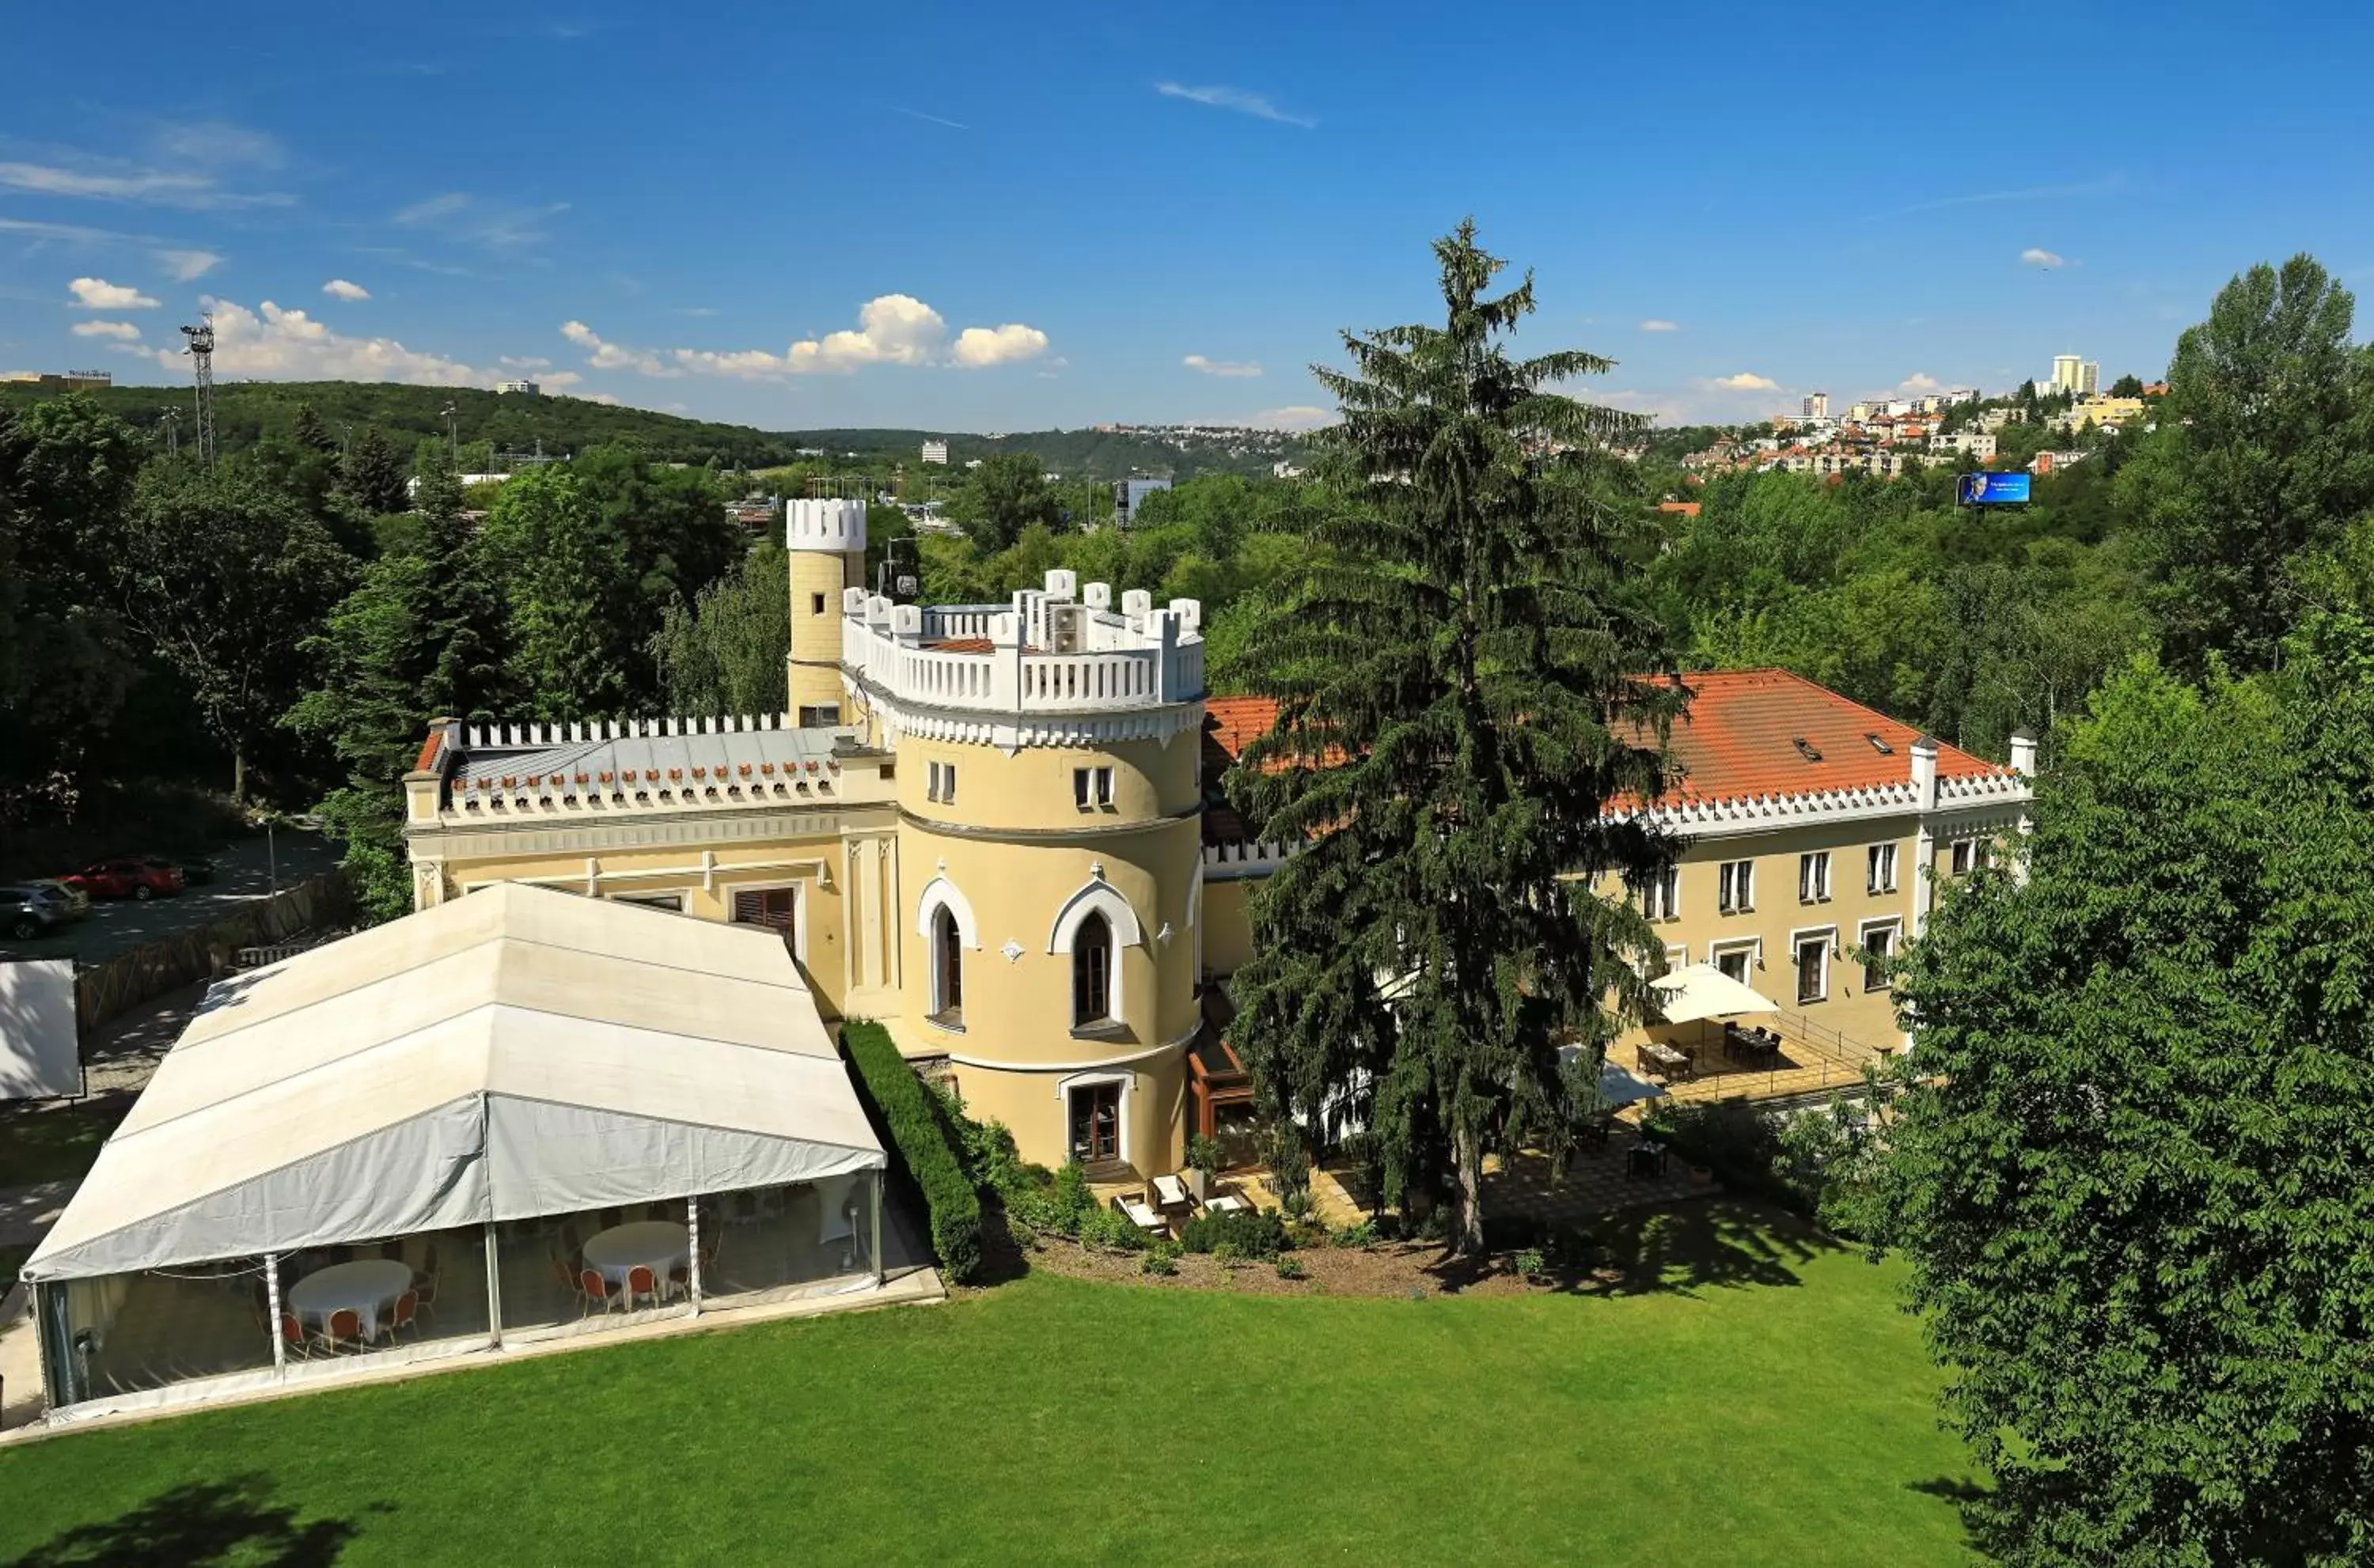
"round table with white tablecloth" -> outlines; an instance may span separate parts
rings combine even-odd
[[[325,1328],[332,1315],[341,1310],[354,1310],[360,1321],[365,1340],[378,1339],[382,1317],[412,1284],[412,1270],[406,1263],[384,1258],[370,1258],[335,1265],[314,1271],[298,1281],[286,1294],[287,1307],[307,1329]]]
[[[642,1221],[618,1225],[596,1234],[585,1242],[582,1251],[585,1266],[597,1270],[611,1286],[625,1287],[631,1269],[639,1265],[651,1269],[655,1281],[664,1292],[670,1270],[689,1264],[689,1234],[686,1224],[664,1221]]]

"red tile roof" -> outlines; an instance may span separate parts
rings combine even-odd
[[[428,771],[434,767],[442,745],[443,732],[441,729],[432,729],[425,739],[414,771]]]
[[[1869,787],[1909,779],[1910,746],[1920,731],[1783,669],[1693,673],[1682,678],[1694,694],[1688,716],[1674,727],[1671,748],[1686,777],[1663,800],[1674,803]],[[1210,698],[1205,732],[1205,774],[1211,781],[1273,722],[1276,704],[1264,696]],[[2007,773],[2008,769],[1941,742],[1937,749],[1940,779]],[[1801,738],[1819,760],[1798,748]]]
[[[974,654],[991,652],[994,649],[991,639],[984,638],[955,638],[925,643],[924,647],[936,651]]]
[[[1699,672],[1683,677],[1694,694],[1689,714],[1673,729],[1672,748],[1686,777],[1665,800],[1716,800],[1874,786],[1909,778],[1910,749],[1920,731],[1792,673],[1775,668],[1732,672]],[[2009,771],[1953,746],[1938,744],[1938,776],[1946,779]],[[1802,739],[1820,759],[1812,761],[1795,743]],[[1883,753],[1871,737],[1889,748]]]

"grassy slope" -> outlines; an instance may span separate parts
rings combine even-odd
[[[131,1108],[132,1100],[127,1096],[77,1106],[0,1107],[0,1189],[81,1176],[90,1168],[101,1146]]]
[[[342,1564],[628,1557],[641,1562],[923,1560],[1201,1562],[1587,1560],[1625,1563],[1907,1565],[1967,1562],[1956,1511],[1928,1484],[1966,1474],[1965,1456],[1936,1426],[1917,1327],[1894,1308],[1892,1271],[1774,1237],[1768,1215],[1727,1205],[1728,1245],[1763,1255],[1728,1275],[1795,1283],[1713,1283],[1622,1297],[1405,1301],[1228,1297],[1033,1278],[953,1304],[637,1345],[52,1441],[0,1454],[0,1562],[55,1540],[71,1527],[133,1519],[96,1540],[148,1561],[262,1529],[277,1509],[347,1544]],[[159,1499],[188,1482],[231,1485],[225,1497]]]

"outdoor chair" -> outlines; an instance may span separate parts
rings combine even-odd
[[[433,1313],[441,1276],[437,1244],[432,1240],[427,1244],[422,1268],[414,1271],[412,1284],[419,1310]]]
[[[316,1341],[328,1352],[335,1355],[349,1345],[359,1348],[362,1341],[362,1327],[359,1314],[352,1308],[341,1308],[332,1313]]]
[[[547,1258],[558,1281],[564,1290],[574,1293],[579,1285],[569,1262],[557,1253],[548,1253]]]
[[[412,1328],[417,1337],[417,1316],[420,1304],[417,1292],[407,1290],[397,1298],[385,1331],[391,1341],[398,1331],[407,1328]]]
[[[674,1265],[668,1271],[664,1285],[664,1295],[670,1296],[680,1294],[689,1296],[690,1264]]]
[[[301,1360],[310,1359],[311,1342],[299,1319],[292,1314],[283,1312],[280,1322],[280,1333],[287,1353]]]
[[[578,1277],[578,1287],[584,1300],[584,1308],[580,1317],[589,1314],[595,1302],[601,1304],[605,1313],[615,1308],[620,1294],[618,1288],[610,1284],[598,1270],[588,1268],[582,1270]]]
[[[652,1306],[659,1305],[659,1292],[657,1276],[650,1267],[639,1264],[629,1268],[626,1291],[627,1307],[631,1311],[640,1298],[648,1297]]]

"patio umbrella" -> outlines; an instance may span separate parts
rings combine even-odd
[[[1710,964],[1693,964],[1652,979],[1650,984],[1657,998],[1664,1022],[1675,1024],[1743,1014],[1780,1012],[1779,1004]]]

